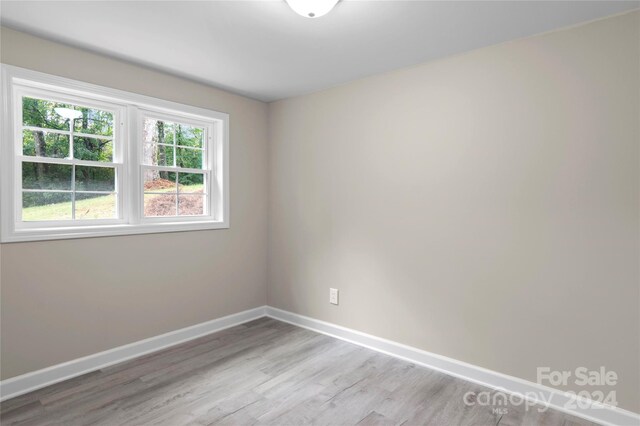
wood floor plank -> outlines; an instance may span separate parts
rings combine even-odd
[[[367,415],[367,416],[357,423],[358,426],[389,426],[394,425],[397,423],[374,411],[373,411]]]
[[[507,407],[506,411],[496,411],[491,407],[463,404],[466,392],[481,392],[489,390],[447,375],[378,353],[368,349],[272,319],[263,318],[170,348],[50,386],[0,403],[0,424],[4,426],[81,425],[119,426],[144,425],[372,425],[487,425],[511,426],[532,425],[585,426],[593,424],[555,411],[525,410],[523,406]]]
[[[596,424],[589,421],[565,414],[556,410],[549,409],[542,406],[532,406],[528,409],[522,404],[517,406],[511,406],[507,407],[507,412],[500,419],[498,426],[532,426],[536,425],[549,426],[555,425],[570,426],[595,426]]]

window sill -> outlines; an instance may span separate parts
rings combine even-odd
[[[130,235],[175,232],[221,229],[229,229],[229,223],[218,221],[200,221],[196,222],[186,222],[137,224],[137,225],[126,224],[91,226],[78,226],[63,228],[34,228],[14,230],[3,234],[0,241],[2,243],[38,241],[68,239],[117,236]]]

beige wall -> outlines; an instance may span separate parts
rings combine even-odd
[[[1,34],[1,62],[13,65],[200,107],[230,113],[230,165],[231,229],[221,230],[25,243],[3,244],[1,262],[1,290],[2,378],[7,378],[148,337],[262,305],[266,302],[267,104],[174,77],[57,44],[3,28]]]
[[[491,47],[447,59],[360,80],[336,88],[270,104],[269,305],[336,323],[535,382],[537,366],[565,369],[605,366],[619,374],[618,398],[622,407],[640,412],[639,215],[640,21],[637,12],[565,30]],[[328,287],[341,290],[339,307],[328,304]]]

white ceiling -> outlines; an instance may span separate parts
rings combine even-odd
[[[318,19],[308,19],[298,16],[282,0],[255,1],[5,1],[1,3],[0,18],[3,25],[165,71],[265,101],[270,101],[316,91],[362,77],[450,55],[619,13],[639,7],[639,1],[369,1],[342,0],[330,14]]]

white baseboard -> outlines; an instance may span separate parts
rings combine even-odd
[[[640,415],[616,407],[602,405],[590,400],[582,399],[575,401],[574,397],[560,390],[552,388],[439,355],[330,323],[268,306],[265,314],[272,318],[356,344],[367,348],[460,378],[464,380],[502,391],[508,394],[516,395],[560,411],[598,423],[608,425],[640,425]],[[575,408],[570,407],[574,402]]]
[[[163,349],[265,316],[337,338],[456,377],[510,394],[518,395],[560,411],[598,423],[609,425],[640,425],[640,415],[615,407],[601,405],[589,400],[581,399],[575,408],[567,408],[567,404],[572,401],[572,396],[562,391],[425,351],[327,322],[267,306],[263,306],[209,321],[60,364],[5,380],[0,382],[0,400],[5,400],[84,374]],[[532,395],[540,395],[534,399]]]
[[[65,380],[163,349],[219,331],[265,316],[267,308],[263,306],[223,317],[142,340],[105,351],[4,380],[0,382],[0,401],[15,397]]]

